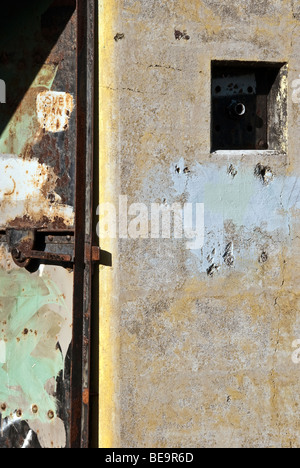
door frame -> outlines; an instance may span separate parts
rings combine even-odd
[[[76,173],[75,218],[75,252],[74,275],[73,314],[73,330],[71,368],[71,414],[70,443],[71,448],[88,448],[89,440],[90,361],[90,336],[92,281],[93,258],[92,251],[93,207],[93,179],[94,93],[95,15],[95,0],[77,0],[77,100],[77,114]]]

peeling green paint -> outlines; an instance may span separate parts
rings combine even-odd
[[[41,130],[36,113],[36,101],[38,93],[46,90],[50,90],[57,74],[58,66],[53,64],[45,64],[41,69],[25,96],[22,102],[17,110],[2,133],[0,139],[0,153],[9,154],[24,155],[27,147],[31,147]]]
[[[44,65],[35,79],[32,84],[31,88],[38,88],[43,87],[49,90],[51,89],[57,73],[58,69],[58,65],[52,64],[44,64]]]
[[[10,273],[0,272],[0,326],[1,360],[6,362],[0,362],[0,405],[4,405],[5,411],[2,410],[2,417],[7,417],[20,410],[25,421],[38,420],[45,423],[50,421],[48,415],[50,410],[56,414],[55,381],[64,367],[62,352],[57,344],[58,340],[58,335],[63,325],[63,317],[53,310],[55,306],[66,308],[63,297],[55,284],[49,279],[29,275],[22,271],[17,270]],[[32,411],[33,406],[38,408],[37,412]],[[5,343],[5,351],[2,344]]]

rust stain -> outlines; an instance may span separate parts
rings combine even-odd
[[[34,224],[35,228],[39,229],[46,228],[56,230],[69,229],[71,224],[67,222],[64,218],[56,216],[52,219],[46,216],[42,216],[38,221],[33,219],[29,216],[25,215],[25,216],[16,218],[9,223],[11,228],[25,229],[30,228]]]
[[[83,403],[86,405],[88,405],[89,401],[89,390],[87,389],[86,388],[83,392]]]
[[[4,196],[9,196],[13,195],[16,189],[16,183],[14,179],[12,177],[11,179],[13,182],[13,187],[12,191],[11,191],[4,193]]]
[[[35,158],[29,161],[21,159],[17,156],[3,155],[0,158],[0,198],[3,197],[0,206],[0,217],[2,226],[10,225],[12,227],[25,228],[33,224],[38,227],[45,227],[50,225],[55,228],[64,229],[68,226],[72,225],[74,221],[74,212],[73,208],[64,202],[68,201],[66,196],[63,201],[61,197],[57,192],[57,187],[59,178],[51,166],[44,164],[40,164]],[[64,177],[64,182],[69,183],[68,177]]]

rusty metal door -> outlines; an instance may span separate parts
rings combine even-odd
[[[89,373],[89,345],[92,245],[91,234],[92,190],[93,52],[94,2],[90,0],[35,0],[21,4],[13,1],[1,6],[0,73],[1,94],[0,113],[0,448],[73,448],[88,447]]]

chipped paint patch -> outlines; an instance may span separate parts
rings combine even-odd
[[[41,421],[46,422],[49,410],[56,412],[56,399],[45,390],[46,383],[55,376],[55,379],[63,368],[63,357],[60,349],[56,347],[62,324],[62,318],[51,306],[58,304],[63,308],[62,299],[56,285],[46,279],[34,278],[29,277],[25,272],[19,270],[9,274],[1,272],[0,302],[1,342],[6,343],[5,361],[0,369],[0,401],[6,405],[6,410],[1,412],[4,418],[21,408],[23,419],[29,420],[37,416],[30,411],[34,403],[39,409],[38,416]]]
[[[0,339],[0,364],[5,364],[6,362],[6,345],[5,341]]]
[[[58,68],[58,66],[54,64],[46,64],[48,63],[44,64],[41,70],[37,76],[36,77],[31,86],[31,88],[42,88],[40,87],[47,88],[49,91],[53,85],[54,80],[56,76]]]
[[[39,442],[42,448],[64,448],[66,445],[66,433],[64,425],[62,420],[56,417],[51,423],[47,424],[43,424],[38,421],[34,421],[30,422],[30,426],[33,431],[38,434]]]
[[[69,120],[74,108],[74,99],[69,93],[46,91],[41,93],[37,97],[37,114],[40,125],[45,131],[54,133],[66,131],[69,126]]]
[[[54,220],[60,217],[64,218],[66,225],[73,225],[74,219],[74,211],[72,207],[62,204],[60,198],[55,192],[57,177],[53,169],[43,164],[39,163],[37,159],[28,160],[24,160],[14,155],[0,155],[0,214],[1,224],[4,226],[15,219],[25,215],[34,221],[41,219],[44,215],[50,220]]]
[[[15,421],[26,421],[37,436],[42,447],[49,448],[61,448],[66,446],[66,432],[63,423],[58,414],[59,406],[57,399],[57,378],[64,369],[64,363],[72,337],[71,296],[68,292],[72,290],[69,283],[73,281],[73,277],[65,269],[53,267],[47,267],[33,276],[20,269],[15,269],[8,271],[0,270],[0,404],[2,420],[2,429],[4,433]],[[3,251],[2,261],[9,261],[9,255]],[[57,287],[56,282],[62,284],[61,288]]]

